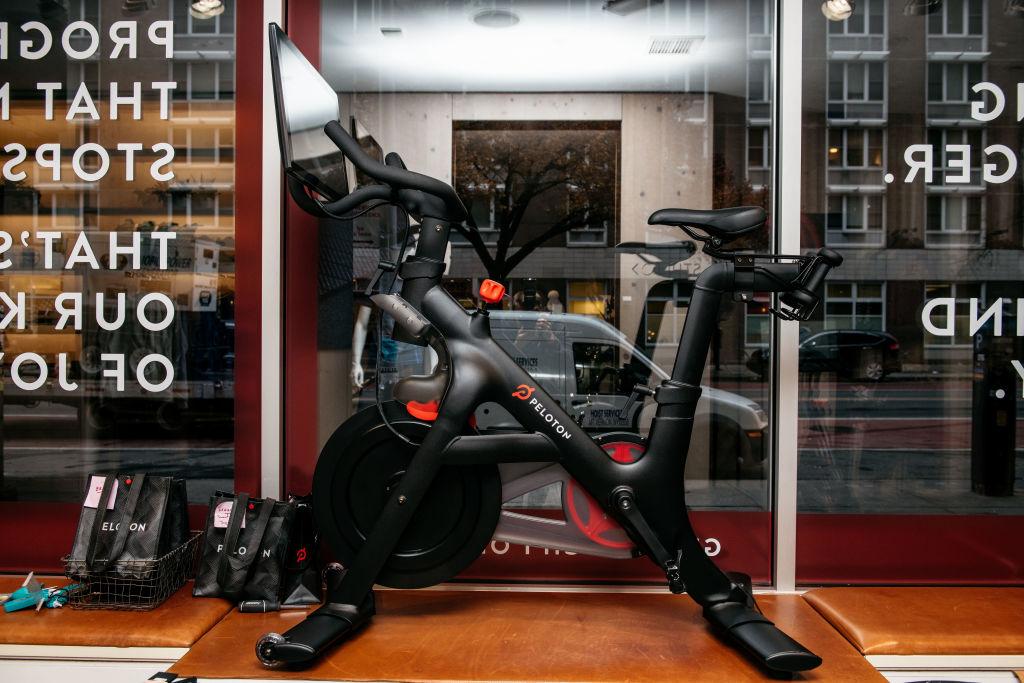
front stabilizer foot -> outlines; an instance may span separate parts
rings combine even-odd
[[[257,658],[266,667],[302,668],[311,664],[331,647],[347,640],[370,621],[376,611],[372,591],[360,606],[328,602],[284,634],[269,633],[260,638],[256,647]]]
[[[760,613],[742,603],[729,601],[716,604],[705,607],[703,612],[706,619],[726,633],[731,640],[739,645],[760,664],[775,673],[790,674],[817,668],[822,662],[821,658],[813,653],[782,631]]]

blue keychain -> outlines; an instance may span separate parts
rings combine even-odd
[[[32,607],[36,608],[47,600],[49,593],[40,582],[34,579],[34,572],[30,572],[20,587],[10,595],[10,596],[3,604],[4,611],[8,613]]]
[[[79,584],[72,584],[58,588],[45,588],[41,582],[34,579],[34,572],[30,572],[20,588],[13,592],[3,603],[4,612],[9,613],[33,607],[37,612],[44,606],[48,608],[59,608],[67,604],[71,592],[79,588]]]

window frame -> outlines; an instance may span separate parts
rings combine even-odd
[[[834,214],[827,205],[825,220],[825,241],[827,246],[840,246],[844,248],[875,248],[884,247],[886,240],[886,225],[887,221],[885,197],[885,193],[851,192],[826,192],[826,202],[830,203],[833,198],[842,198],[843,206],[841,212],[842,226],[838,228],[830,227],[830,217]],[[872,197],[882,202],[880,213],[881,217],[881,225],[877,228],[868,227],[852,229],[848,227],[847,218],[850,212],[847,206],[851,198],[863,202],[862,215],[865,219],[865,224],[870,213],[866,204]],[[852,243],[835,239],[834,233],[867,235],[877,232],[877,241],[866,241],[859,243]]]
[[[949,249],[984,248],[986,237],[986,204],[984,195],[980,193],[970,193],[928,192],[925,196],[924,227],[925,237],[924,244],[927,249]],[[961,212],[962,224],[959,229],[947,229],[947,205],[954,200],[963,202]],[[933,200],[941,201],[941,228],[937,230],[931,228],[929,224],[931,214],[928,205]],[[967,229],[968,218],[970,214],[969,201],[978,201],[979,228],[976,232]],[[974,243],[954,242],[943,242],[936,239],[936,235],[977,235]]]
[[[827,128],[828,132],[826,143],[826,160],[825,167],[829,170],[850,170],[867,171],[884,169],[886,165],[888,137],[886,129],[877,127],[842,127],[836,126]],[[849,144],[849,138],[851,134],[859,134],[863,137],[862,152],[862,165],[851,165],[847,163]],[[881,161],[877,166],[869,163],[870,153],[870,137],[872,133],[879,133],[881,137]],[[839,133],[841,138],[839,148],[840,164],[832,165],[829,156],[832,145],[831,136],[833,132]]]
[[[887,332],[886,306],[887,286],[887,281],[828,281],[825,287],[822,298],[823,331],[842,329],[862,330],[857,325],[858,318],[867,316],[858,314],[858,304],[881,303],[881,325],[877,328],[865,328],[869,331]],[[847,328],[829,328],[829,303],[851,303],[851,312],[848,317],[852,320],[852,326]],[[851,294],[847,297],[840,297],[829,295],[830,285],[846,285],[851,287]],[[861,296],[859,290],[861,285],[880,286],[880,293],[878,297]],[[872,318],[880,316],[871,315]]]
[[[888,92],[889,78],[887,61],[846,60],[828,59],[825,86],[826,108],[826,120],[831,121],[866,120],[873,121],[883,121],[887,119],[888,113]],[[850,68],[862,66],[864,70],[862,85],[864,97],[856,99],[850,96]],[[862,117],[849,117],[849,105],[881,105],[881,112],[878,116]],[[882,79],[882,99],[871,98],[871,75],[873,66],[881,69]],[[832,82],[832,69],[842,68],[842,98],[834,99],[831,92]],[[843,116],[834,118],[831,114],[832,108],[841,106],[843,110]]]
[[[981,68],[981,74],[977,77],[979,82],[987,79],[987,64],[983,62],[965,61],[931,61],[927,63],[926,104],[970,104],[972,92],[970,85],[973,79],[968,72],[972,66]],[[962,79],[962,99],[951,99],[948,93],[950,89],[949,78],[950,67],[956,67],[963,70]],[[932,68],[942,68],[942,74],[941,80],[942,86],[942,93],[940,99],[932,99],[931,88],[931,72]]]
[[[926,35],[940,37],[986,37],[988,30],[988,16],[986,0],[964,0],[961,6],[963,31],[953,32],[948,29],[950,14],[950,3],[946,2],[941,3],[937,11],[930,15],[926,25]],[[970,6],[973,2],[980,5],[980,14],[982,25],[980,33],[970,33]],[[940,31],[933,32],[932,27],[934,19],[938,19],[942,25]]]
[[[835,36],[863,37],[880,36],[887,39],[888,27],[889,23],[885,12],[886,6],[886,0],[860,0],[856,6],[856,12],[843,21],[829,21],[827,27],[829,37]],[[866,7],[875,7],[879,5],[882,7],[881,20],[883,24],[881,32],[873,32],[869,30],[871,13],[866,11]],[[848,30],[850,21],[855,16],[864,16],[865,30],[860,32],[852,32]]]

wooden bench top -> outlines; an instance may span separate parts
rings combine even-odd
[[[865,655],[1024,655],[1024,588],[914,587],[846,587],[815,589],[804,594],[805,600]]]
[[[306,671],[267,670],[257,662],[254,651],[257,639],[268,631],[284,632],[303,618],[304,611],[262,614],[230,613],[170,669],[180,676],[244,679],[455,681],[459,680],[604,681],[652,681],[689,680],[735,682],[765,680],[765,675],[740,653],[723,644],[709,630],[696,605],[685,596],[657,594],[424,590],[420,591],[378,591],[378,614],[367,628]],[[885,680],[799,596],[775,595],[757,598],[767,616],[824,659],[823,665],[800,680]]]
[[[206,598],[193,598],[191,594],[192,584],[190,582],[160,606],[150,611],[78,610],[65,606],[59,609],[42,608],[38,613],[31,609],[10,613],[0,612],[0,644],[117,647],[189,648],[233,608],[229,601]],[[24,576],[0,575],[0,593],[11,593],[21,585]],[[46,586],[63,586],[71,582],[64,577],[43,576],[38,578]]]

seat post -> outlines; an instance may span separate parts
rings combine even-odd
[[[700,384],[703,374],[704,368],[715,330],[717,326],[722,294],[729,290],[732,285],[734,268],[732,263],[722,262],[714,264],[703,271],[696,281],[693,294],[688,307],[671,376],[673,381],[696,386]]]

